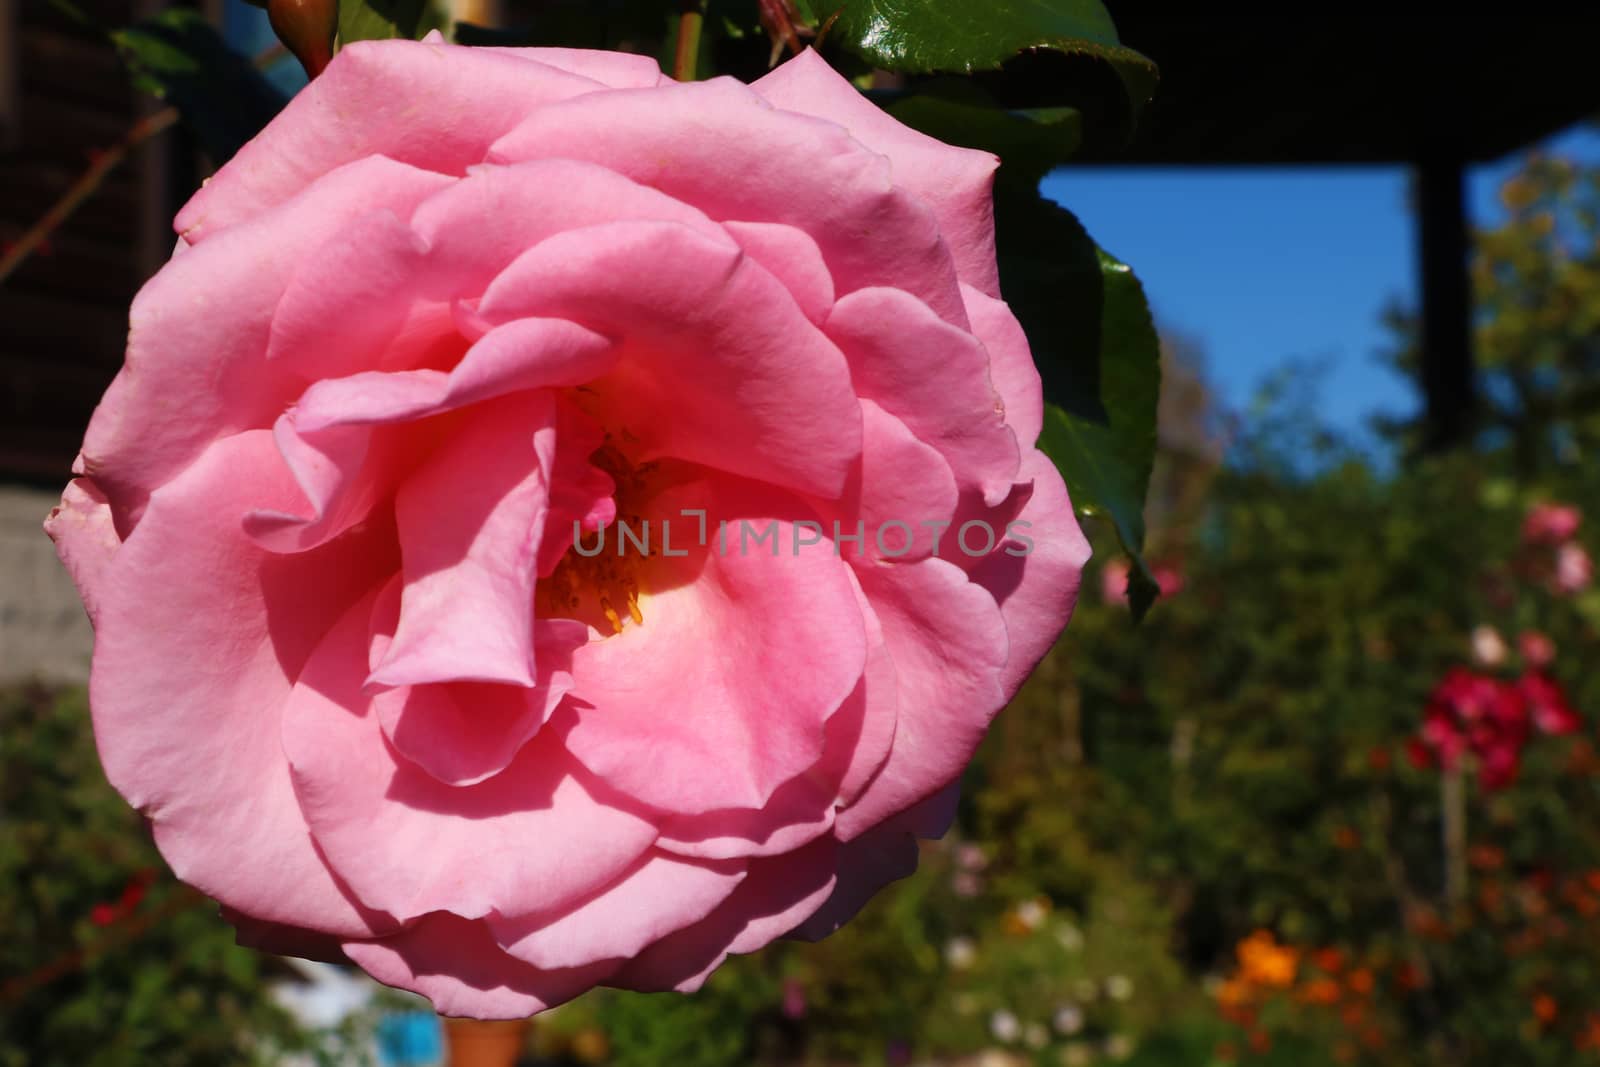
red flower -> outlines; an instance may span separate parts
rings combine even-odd
[[[102,903],[94,906],[90,913],[89,919],[94,925],[103,927],[111,925],[118,917],[117,910],[111,905]]]
[[[1562,735],[1575,732],[1581,725],[1582,720],[1569,703],[1559,684],[1547,676],[1536,672],[1528,672],[1518,681],[1517,686],[1531,713],[1533,722],[1542,733],[1553,735]]]
[[[1523,526],[1522,535],[1525,544],[1559,545],[1571,539],[1581,523],[1581,513],[1576,507],[1556,504],[1539,504],[1530,509]]]

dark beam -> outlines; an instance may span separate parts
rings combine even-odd
[[[1472,344],[1469,266],[1469,226],[1464,195],[1464,165],[1459,155],[1439,154],[1423,158],[1415,167],[1422,298],[1421,344],[1422,382],[1426,401],[1427,449],[1443,449],[1465,442],[1472,432],[1477,412]]]

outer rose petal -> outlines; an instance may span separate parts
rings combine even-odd
[[[1092,551],[1077,522],[1062,479],[1053,464],[1042,453],[1032,449],[1024,458],[1020,477],[1033,479],[1033,495],[1020,514],[1017,531],[1032,540],[1032,549],[1024,556],[1009,555],[1003,547],[971,569],[972,580],[988,590],[1000,607],[1011,649],[1004,668],[1002,683],[1006,700],[1012,697],[1063,629],[1075,605],[1083,568]]]
[[[604,890],[575,907],[527,918],[491,916],[485,921],[508,953],[539,968],[577,967],[603,960],[631,959],[659,939],[702,919],[734,892],[745,876],[745,864],[738,862],[705,862],[654,852]]]
[[[69,483],[58,506],[52,510],[43,527],[55,544],[58,555],[72,576],[92,624],[97,619],[102,574],[121,545],[108,501],[92,480],[78,477]]]
[[[1041,379],[1024,332],[1007,304],[964,284],[962,291],[974,335],[982,342],[989,356],[989,374],[992,384],[1004,403],[1006,420],[1022,450],[1032,449],[1041,433],[1043,416],[1043,395]]]
[[[264,359],[273,312],[291,272],[314,240],[377,208],[406,211],[448,180],[380,157],[360,160],[287,197],[280,207],[250,224],[174,258],[143,287],[132,304],[126,362],[99,405],[89,427],[83,449],[84,468],[111,500],[120,531],[126,534],[149,493],[178,475],[211,442],[233,433],[270,425],[306,383]]]
[[[800,850],[778,857],[750,861],[749,873],[735,892],[704,920],[658,941],[624,964],[605,983],[639,991],[658,991],[672,988],[693,993],[728,955],[755,951],[801,924],[823,904],[834,888],[837,844],[827,836]]]
[[[943,321],[905,292],[875,287],[851,293],[837,301],[824,329],[845,353],[857,392],[900,419],[918,438],[937,449],[946,458],[960,488],[977,488],[990,505],[999,503],[1011,489],[1020,458],[1016,438],[1004,421],[1003,402],[990,384],[988,355],[972,335]],[[938,359],[939,374],[929,374],[929,358]]]
[[[912,563],[894,564],[865,563],[854,568],[882,626],[885,645],[895,664],[900,709],[893,745],[886,764],[856,802],[839,813],[835,834],[847,841],[921,801],[959,776],[1009,693],[1001,689],[1007,644],[1005,623],[991,596],[945,559],[931,558]]]
[[[362,691],[368,655],[368,631],[376,597],[370,597],[347,613],[317,650],[285,707],[282,735],[296,794],[329,865],[341,873],[360,899],[405,921],[439,910],[475,919],[496,910],[517,915],[576,902],[617,877],[642,855],[656,836],[653,825],[595,798],[574,760],[542,733],[522,750],[504,773],[477,785],[450,787],[398,757],[386,743],[376,715]]]
[[[604,980],[617,966],[616,960],[569,970],[541,971],[502,952],[485,923],[438,911],[397,934],[377,941],[348,941],[343,947],[350,958],[379,981],[426,996],[440,1014],[491,1019],[521,1019],[569,1000]]]
[[[388,40],[355,42],[341,49],[327,68],[193,196],[177,216],[174,227],[192,244],[199,245],[219,231],[285,201],[321,176],[351,161],[383,156],[455,177],[483,159],[487,147],[539,106],[606,88],[598,82],[516,55],[480,49]]]
[[[295,926],[262,921],[248,914],[224,905],[220,910],[221,917],[235,928],[237,945],[274,954],[348,965],[350,961],[346,955],[339,937]]]
[[[858,141],[890,158],[894,184],[915,194],[933,209],[961,279],[990,295],[998,294],[992,199],[993,177],[1000,160],[991,153],[951,146],[904,125],[869,101],[810,47],[752,84],[751,88],[779,108],[831,120],[845,127]]]
[[[893,286],[914,294],[954,326],[967,327],[955,267],[931,209],[893,182],[890,163],[833,123],[772,108],[749,88],[727,77],[571,100],[537,110],[491,148],[488,159],[499,163],[561,156],[598,163],[695,206],[714,219],[781,223],[804,230],[816,240],[840,294],[870,286]]]
[[[291,786],[280,740],[280,717],[291,686],[321,635],[384,571],[394,568],[390,532],[379,526],[287,560],[259,549],[240,530],[239,517],[252,507],[281,501],[296,492],[264,430],[217,442],[188,470],[153,494],[144,519],[97,579],[99,608],[90,695],[101,759],[111,783],[153,820],[157,844],[180,879],[262,920],[315,928],[344,936],[368,936],[383,923],[351,902],[317,854]]]
[[[810,941],[819,940],[833,933],[858,913],[875,894],[892,882],[910,876],[917,868],[919,849],[915,838],[905,830],[889,825],[875,828],[838,848],[838,879],[830,895],[814,914],[788,932],[791,936]]]

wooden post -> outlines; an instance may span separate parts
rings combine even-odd
[[[483,1021],[466,1018],[445,1017],[443,1021],[446,1037],[449,1067],[514,1067],[522,1052],[531,1028],[531,1020]]]

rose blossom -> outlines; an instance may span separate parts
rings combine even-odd
[[[1543,503],[1532,506],[1525,518],[1522,533],[1523,542],[1527,544],[1559,545],[1570,540],[1575,534],[1581,523],[1581,514],[1577,508],[1569,505]]]
[[[1571,596],[1580,593],[1589,586],[1593,578],[1593,562],[1584,546],[1575,542],[1561,545],[1557,550],[1554,575],[1552,581],[1552,590],[1559,595]]]
[[[950,819],[955,782],[987,726],[1066,623],[1088,552],[1058,474],[1034,446],[1042,420],[1040,385],[1022,331],[998,294],[990,198],[993,156],[945,146],[893,122],[809,52],[748,87],[728,79],[678,85],[640,56],[555,49],[468,49],[431,41],[352,44],[180,212],[180,249],[134,301],[126,364],[95,413],[73,481],[47,525],[97,627],[90,700],[107,776],[151,820],[160,849],[180,877],[221,901],[244,942],[296,954],[346,955],[382,981],[421,992],[446,1014],[523,1017],[601,983],[635,989],[696,988],[723,959],[789,933],[822,936],[916,861],[915,835],[938,835]],[[622,520],[653,527],[651,545],[580,552]],[[718,552],[714,531],[747,523],[776,534],[770,547]]]

